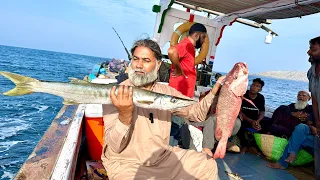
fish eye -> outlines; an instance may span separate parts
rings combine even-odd
[[[238,77],[239,76],[234,76],[235,81]]]
[[[171,103],[176,103],[177,101],[178,100],[174,97],[173,96],[170,100]]]

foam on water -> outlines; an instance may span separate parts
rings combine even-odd
[[[41,112],[46,110],[50,107],[48,106],[36,104],[32,104],[32,108],[33,107],[37,109],[39,110],[36,112]]]
[[[62,106],[62,98],[53,95],[42,93],[34,93],[29,95],[12,97],[0,95],[0,142],[2,143],[0,146],[0,155],[0,179],[12,179],[14,175],[19,169],[25,160],[30,154],[47,129]],[[52,81],[68,82],[68,77],[73,77],[81,79],[88,74],[96,63],[100,63],[106,60],[105,58],[94,57],[71,54],[20,48],[4,46],[0,46],[0,67],[1,71],[6,71],[21,74],[41,80]],[[0,92],[6,92],[14,87],[14,83],[0,75]]]
[[[2,120],[1,122],[2,118],[0,118],[0,140],[1,140],[14,136],[20,131],[22,131],[27,129],[31,126],[26,121],[18,119],[10,118],[3,121]]]
[[[15,175],[16,174],[10,173],[12,172],[3,171],[3,176],[2,174],[1,179],[6,179],[4,178],[13,179]]]
[[[9,150],[11,147],[21,142],[25,142],[23,141],[7,141],[5,142],[0,142],[0,153],[2,153]]]

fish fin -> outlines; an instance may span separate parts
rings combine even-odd
[[[258,109],[256,105],[250,100],[244,97],[241,98],[245,100],[248,102],[256,108]]]
[[[29,94],[33,93],[34,92],[26,88],[15,87],[14,89],[8,91],[3,93],[3,95],[12,96],[17,96]]]
[[[80,104],[78,102],[71,100],[64,99],[64,101],[62,103],[65,105],[69,105]]]
[[[91,82],[83,80],[77,78],[69,77],[70,82],[76,84],[80,84],[78,83],[82,84],[86,84]]]
[[[141,100],[143,101],[136,101],[141,104],[145,104],[149,105],[153,103],[153,101]]]
[[[27,83],[36,82],[41,82],[38,80],[30,77],[24,76],[17,74],[14,73],[1,71],[0,74],[12,81],[16,86],[15,88],[7,92],[3,93],[4,95],[11,96],[16,96],[28,94],[33,93],[31,85]]]

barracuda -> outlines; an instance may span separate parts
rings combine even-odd
[[[2,94],[9,96],[16,96],[34,93],[35,92],[46,93],[51,94],[62,97],[64,99],[63,104],[69,105],[74,104],[112,104],[110,97],[110,92],[113,86],[120,86],[116,84],[95,84],[85,81],[73,78],[72,78],[70,83],[41,81],[33,78],[9,72],[5,72],[1,71],[0,74],[11,80],[16,86],[15,88]],[[188,106],[197,102],[191,99],[185,99],[154,92],[134,87],[133,90],[133,100],[135,105],[144,108],[153,109],[168,110]]]

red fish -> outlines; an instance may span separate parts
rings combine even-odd
[[[219,142],[213,157],[214,159],[219,158],[224,158],[226,151],[226,147],[228,139],[231,135],[237,117],[240,111],[243,96],[247,90],[248,82],[248,66],[244,63],[240,62],[235,64],[233,68],[228,74],[225,79],[220,91],[216,110],[216,114],[217,118],[216,125],[215,136]]]

